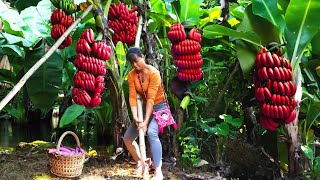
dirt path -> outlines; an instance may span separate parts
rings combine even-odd
[[[0,180],[41,180],[60,180],[66,178],[60,178],[51,174],[50,173],[50,167],[46,151],[42,150],[37,150],[37,148],[18,150],[11,153],[4,153],[0,154]],[[102,156],[96,156],[95,158],[91,158],[84,164],[84,168],[81,176],[72,179],[90,180],[117,179],[121,180],[132,179],[142,179],[142,178],[132,173],[134,170],[134,166],[129,163],[124,161],[118,162],[113,161],[106,157]],[[210,173],[205,173],[194,175],[188,174],[182,170],[168,163],[163,163],[163,172],[166,179],[174,180],[179,179],[221,179],[223,178],[216,177]]]

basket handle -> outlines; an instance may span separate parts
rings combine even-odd
[[[70,131],[67,131],[63,133],[60,137],[57,145],[56,148],[57,151],[56,151],[59,155],[60,153],[60,149],[61,143],[64,138],[67,134],[69,134],[73,135],[73,136],[75,139],[77,143],[77,146],[80,147],[80,142],[78,137],[74,132]]]

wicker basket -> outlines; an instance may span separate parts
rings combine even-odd
[[[67,134],[72,134],[75,139],[77,143],[77,147],[78,145],[80,148],[80,143],[79,139],[75,133],[71,131],[65,131],[61,136],[56,147],[57,151],[56,150],[57,153],[52,154],[48,153],[50,166],[51,166],[50,171],[53,174],[57,176],[64,177],[76,177],[80,175],[81,175],[85,159],[85,153],[80,153],[75,155],[69,156],[63,156],[59,154],[60,150],[60,146],[63,139]]]

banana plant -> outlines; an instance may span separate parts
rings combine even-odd
[[[204,27],[204,36],[207,38],[214,39],[220,36],[231,36],[237,40],[237,46],[238,56],[243,73],[244,73],[248,79],[255,63],[255,57],[257,50],[271,42],[276,42],[281,43],[286,42],[286,52],[285,56],[291,60],[291,65],[293,68],[293,80],[298,87],[298,90],[295,96],[295,100],[300,102],[302,93],[300,86],[301,86],[301,73],[299,65],[303,56],[304,58],[304,50],[314,37],[318,31],[320,26],[320,22],[316,20],[314,14],[320,10],[320,6],[319,2],[312,0],[305,1],[299,0],[292,0],[288,3],[283,0],[279,1],[279,5],[276,0],[253,0],[251,5],[247,6],[245,11],[245,15],[243,20],[237,29],[233,29],[220,26],[222,25],[211,25]],[[298,173],[300,169],[297,169],[299,162],[294,153],[299,150],[297,130],[296,132],[290,130],[297,125],[297,120],[292,123],[285,126],[289,138],[289,142],[294,142],[289,145],[289,171],[290,175],[294,175]]]
[[[4,25],[4,29],[0,34],[0,55],[8,55],[10,64],[13,68],[13,71],[8,74],[3,72],[0,79],[8,81],[15,85],[21,77],[33,64],[45,54],[44,43],[41,39],[44,37],[49,37],[50,35],[49,27],[47,23],[50,18],[51,12],[51,2],[42,0],[36,6],[32,6],[22,9],[20,13],[14,9],[10,9],[2,2],[0,2],[0,18]],[[61,85],[61,79],[59,83],[59,77],[61,78],[62,70],[62,58],[55,53],[54,56],[49,59],[31,79],[27,83],[27,91],[35,107],[50,108],[57,97],[58,93],[57,87]],[[46,96],[47,101],[43,101],[41,97],[36,95],[41,95],[41,94]],[[0,71],[5,71],[3,68]],[[50,78],[53,76],[57,78]]]

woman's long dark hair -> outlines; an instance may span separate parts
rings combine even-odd
[[[136,47],[132,47],[130,48],[129,48],[127,53],[126,55],[126,59],[131,62],[135,60],[136,56],[141,58],[145,57],[144,56],[140,48]]]

